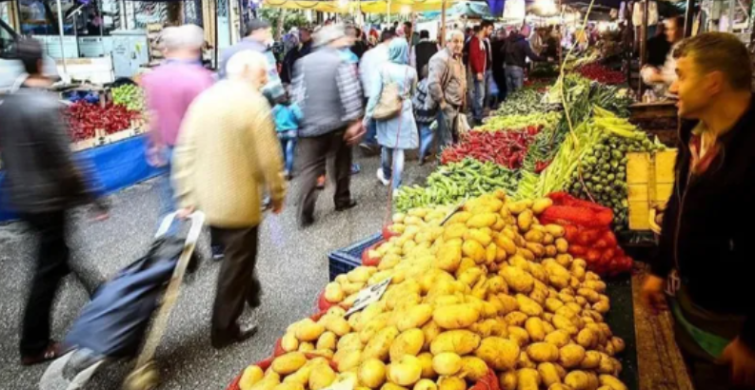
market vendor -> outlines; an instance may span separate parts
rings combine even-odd
[[[671,84],[676,80],[675,65],[676,60],[673,56],[673,47],[682,40],[684,29],[684,17],[675,17],[666,20],[664,24],[664,32],[667,45],[659,45],[655,39],[648,42],[649,58],[648,64],[644,66],[641,72],[644,83],[652,87],[656,97],[661,98],[666,95]],[[659,58],[666,58],[661,64]]]
[[[721,33],[706,33],[680,42],[673,52],[678,78],[670,87],[670,91],[679,95],[678,115],[686,121],[681,125],[675,186],[664,216],[658,257],[652,263],[651,275],[645,281],[641,294],[645,303],[656,310],[666,308],[664,282],[668,283],[667,292],[672,298],[669,303],[675,319],[675,336],[689,369],[695,388],[704,390],[755,388],[755,302],[752,285],[753,261],[747,247],[755,233],[755,225],[750,224],[755,216],[755,131],[755,106],[751,94],[752,71],[748,49],[735,35]]]

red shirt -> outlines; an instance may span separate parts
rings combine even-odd
[[[487,58],[487,52],[485,43],[476,35],[472,37],[470,42],[469,53],[469,64],[473,74],[484,74],[486,70]]]

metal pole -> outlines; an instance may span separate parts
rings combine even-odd
[[[643,0],[642,7],[643,5],[643,11],[641,28],[640,33],[640,65],[639,69],[641,70],[645,64],[647,51],[647,41],[649,9],[649,0]],[[641,79],[640,81],[638,90],[638,94],[641,100],[644,89],[644,85]]]
[[[442,0],[441,5],[441,21],[440,36],[438,40],[440,42],[441,46],[445,46],[446,30],[446,0]]]
[[[228,17],[228,22],[229,42],[229,46],[232,46],[234,44],[233,39],[233,34],[234,29],[233,26],[233,1],[231,0],[224,0],[227,1]]]
[[[684,38],[691,36],[693,23],[693,16],[694,18],[693,10],[694,4],[693,0],[687,0],[686,3],[685,19],[684,30]]]
[[[59,32],[61,55],[64,73],[67,74],[67,68],[65,55],[63,39],[64,35],[64,29],[62,9],[61,0],[57,0],[58,20]]]

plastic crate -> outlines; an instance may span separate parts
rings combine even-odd
[[[342,249],[335,250],[328,255],[329,263],[329,273],[330,281],[333,281],[339,275],[348,272],[361,264],[362,253],[369,247],[382,240],[383,238],[382,234],[378,233]]]

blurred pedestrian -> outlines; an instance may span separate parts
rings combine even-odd
[[[221,78],[227,78],[227,73],[226,69],[229,60],[238,53],[248,50],[256,51],[263,54],[267,60],[267,82],[262,91],[271,106],[275,104],[285,93],[277,68],[277,61],[272,50],[273,39],[271,26],[267,21],[260,19],[252,19],[247,25],[246,37],[236,44],[231,47],[223,50],[220,71]]]
[[[286,84],[291,84],[295,65],[298,60],[312,52],[313,44],[311,28],[307,26],[303,26],[299,28],[299,40],[302,42],[297,46],[291,49],[285,56],[282,64],[281,77],[282,82]]]
[[[11,207],[19,214],[20,219],[26,223],[36,238],[37,255],[21,328],[20,345],[21,364],[30,365],[57,358],[61,352],[50,336],[50,314],[57,289],[64,276],[70,272],[69,263],[70,252],[67,243],[67,210],[82,202],[92,202],[96,200],[83,175],[75,163],[70,147],[71,143],[65,123],[61,115],[62,108],[56,96],[46,91],[53,83],[43,72],[43,47],[39,41],[31,39],[22,39],[16,43],[15,55],[23,66],[25,73],[19,77],[10,93],[0,96],[0,148],[6,176],[5,185]],[[105,203],[95,203],[99,208],[102,217],[106,216]]]
[[[522,88],[524,81],[524,69],[526,65],[526,59],[529,58],[533,61],[545,61],[548,59],[540,56],[534,52],[525,36],[514,30],[510,35],[504,49],[505,53],[505,67],[507,91],[509,95]]]
[[[375,69],[381,69],[384,64],[389,62],[389,47],[390,43],[394,38],[394,33],[389,29],[384,29],[381,35],[381,43],[366,53],[360,62],[359,71],[359,76],[364,94],[364,105],[366,108],[367,102],[371,95],[372,80],[375,76]],[[374,119],[367,122],[367,132],[363,142],[359,145],[366,153],[371,154],[375,153],[379,146],[377,142],[377,129]]]
[[[212,73],[201,66],[201,49],[204,43],[203,30],[198,26],[189,24],[178,27],[166,27],[161,34],[160,40],[166,60],[157,68],[143,77],[143,86],[146,97],[146,105],[149,112],[149,137],[148,159],[151,165],[158,167],[167,167],[167,173],[163,180],[162,203],[161,216],[175,210],[172,186],[170,180],[170,166],[181,123],[190,103],[202,92],[213,85]]]
[[[421,166],[425,163],[434,140],[434,133],[431,127],[432,123],[436,121],[437,111],[435,105],[431,104],[431,100],[428,96],[428,65],[425,65],[422,70],[421,79],[417,87],[417,91],[413,99],[413,104],[415,112],[415,117],[419,131],[420,143],[419,161]]]
[[[445,49],[440,51],[429,60],[428,90],[429,96],[428,107],[438,106],[438,144],[440,148],[446,147],[452,144],[458,136],[457,131],[457,122],[460,111],[464,107],[467,86],[465,69],[461,59],[464,45],[464,33],[458,30],[454,30],[449,35]]]
[[[218,276],[217,289],[213,310],[211,336],[212,346],[218,349],[249,338],[256,332],[256,326],[244,327],[237,323],[246,302],[252,309],[260,306],[261,286],[255,271],[258,237],[258,226],[262,220],[260,208],[262,187],[269,193],[274,213],[279,214],[282,210],[285,191],[285,182],[282,177],[283,164],[269,104],[259,91],[267,82],[267,64],[263,53],[242,50],[226,63],[227,80],[222,80],[198,97],[187,112],[175,153],[173,169],[177,198],[185,212],[197,209],[203,211],[212,230],[225,249],[225,257]]]
[[[388,119],[375,118],[377,125],[378,141],[382,148],[381,153],[381,166],[377,172],[378,180],[386,186],[391,184],[394,191],[400,186],[405,157],[404,150],[417,148],[419,143],[416,124],[413,111],[412,98],[416,90],[417,78],[416,72],[409,64],[409,47],[407,42],[404,38],[393,39],[389,47],[389,62],[379,69],[375,69],[376,77],[372,79],[371,95],[366,109],[365,120],[373,119],[375,111],[384,95],[383,91],[390,85],[394,85],[398,90],[398,97],[402,104],[401,110],[395,116]]]
[[[492,72],[494,81],[498,89],[498,102],[503,102],[506,98],[507,91],[506,90],[505,63],[504,58],[505,54],[504,51],[507,38],[507,33],[505,29],[499,29],[491,45],[492,59]]]
[[[288,94],[274,107],[272,112],[275,120],[275,125],[278,137],[280,141],[285,162],[285,169],[284,173],[286,178],[290,179],[293,174],[295,148],[298,135],[299,124],[303,116],[299,107],[291,102]]]
[[[469,44],[469,67],[472,79],[472,107],[473,121],[479,124],[482,122],[485,102],[486,82],[486,76],[488,72],[491,59],[489,55],[489,48],[486,43],[488,36],[492,31],[492,23],[488,21],[484,21],[481,25],[478,33],[473,36]]]
[[[423,68],[429,63],[430,58],[437,53],[440,49],[439,45],[435,42],[430,40],[429,33],[427,30],[422,30],[419,34],[420,39],[418,43],[411,47],[410,63],[421,76]]]
[[[325,174],[326,160],[331,160],[334,171],[332,175],[335,183],[334,203],[336,211],[343,211],[354,207],[357,203],[351,198],[350,187],[350,170],[352,159],[351,145],[359,141],[364,132],[361,121],[362,115],[362,94],[359,82],[352,64],[345,61],[339,50],[349,46],[351,41],[340,24],[332,24],[322,28],[315,36],[316,50],[308,56],[303,58],[297,63],[293,89],[294,101],[301,108],[303,115],[302,125],[299,132],[299,147],[301,166],[301,181],[298,216],[300,227],[306,227],[314,223],[314,210],[317,196],[316,191],[317,177]]]
[[[368,49],[367,43],[364,41],[361,30],[355,26],[348,26],[346,30],[347,35],[353,39],[353,43],[350,48],[350,50],[357,58],[358,62],[363,56]]]

